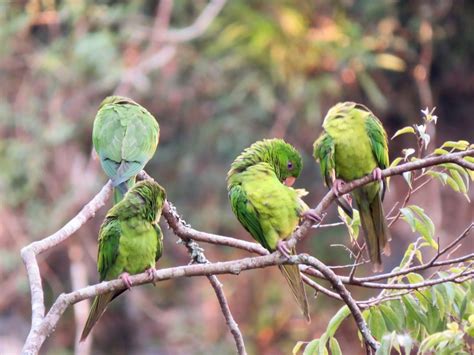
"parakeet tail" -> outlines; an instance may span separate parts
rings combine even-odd
[[[312,321],[309,314],[309,309],[308,302],[305,290],[299,269],[298,265],[280,265],[279,267],[282,273],[285,277],[289,285],[293,295],[308,323]],[[295,250],[293,249],[291,254],[295,254]]]
[[[84,341],[87,337],[95,324],[100,318],[106,309],[107,305],[111,302],[111,300],[117,296],[115,292],[111,292],[97,296],[96,296],[92,304],[90,312],[82,333],[81,335],[80,342]]]
[[[113,189],[114,199],[114,204],[116,204],[121,201],[126,193],[135,183],[135,177],[132,177],[132,178],[120,184]]]
[[[362,227],[365,234],[365,238],[369,253],[370,259],[373,265],[372,269],[375,272],[382,271],[382,266],[381,255],[382,251],[386,255],[390,255],[390,248],[388,242],[389,238],[389,234],[385,219],[380,195],[376,195],[370,203],[366,193],[360,189],[355,191],[357,204],[359,209]]]

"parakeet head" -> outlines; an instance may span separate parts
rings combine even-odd
[[[106,105],[111,104],[130,104],[137,105],[137,103],[131,99],[126,97],[120,96],[108,96],[102,101],[99,107],[99,110]]]
[[[231,169],[228,174],[228,179],[233,175],[244,171],[251,166],[263,162],[270,164],[273,168],[279,180],[287,186],[291,186],[300,174],[302,169],[302,159],[300,153],[291,145],[280,139],[265,139],[256,142],[242,152],[231,165]]]
[[[166,193],[163,187],[157,183],[151,180],[144,180],[137,183],[130,189],[128,193],[134,193],[139,195],[144,201],[147,206],[150,206],[150,210],[156,214],[160,214],[163,207],[164,202],[166,199]]]
[[[364,105],[353,102],[348,101],[346,102],[341,102],[336,104],[329,109],[325,117],[323,122],[323,126],[330,122],[334,120],[341,119],[349,119],[354,117],[354,113],[359,112],[371,113],[371,111]]]

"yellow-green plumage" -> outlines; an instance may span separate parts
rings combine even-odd
[[[341,179],[347,182],[360,178],[371,173],[377,168],[383,169],[389,166],[387,138],[386,134],[381,123],[371,111],[362,105],[351,102],[343,102],[335,105],[328,111],[323,124],[324,131],[314,144],[314,158],[320,162],[321,172],[328,186],[331,186],[334,179]],[[374,270],[379,270],[381,266],[381,252],[384,248],[385,253],[389,254],[388,232],[383,211],[382,202],[385,189],[385,182],[376,181],[353,191],[354,198],[360,213],[362,225],[369,251],[370,258],[374,265]],[[350,208],[343,200],[338,199],[344,209],[350,214]]]
[[[99,244],[97,266],[100,277],[100,281],[116,279],[123,273],[134,274],[140,273],[155,266],[157,260],[161,257],[163,249],[162,233],[158,223],[166,196],[165,191],[159,184],[151,181],[143,181],[134,185],[125,195],[123,199],[109,210],[100,228],[98,240]],[[121,290],[100,295],[95,297],[85,326],[81,336],[81,341],[85,339],[110,302],[125,290]]]
[[[276,251],[278,242],[287,239],[298,225],[302,213],[309,208],[301,199],[299,191],[287,186],[282,183],[288,179],[293,179],[299,176],[302,166],[301,156],[292,146],[279,139],[258,141],[248,148],[234,161],[228,174],[228,191],[232,209],[238,220],[251,235],[263,246],[271,252]],[[307,300],[298,265],[285,265],[280,268],[288,283],[296,300],[307,320],[310,320]]]
[[[136,176],[153,156],[156,150],[159,139],[159,125],[153,116],[143,107],[129,98],[118,96],[109,96],[102,101],[94,121],[92,138],[94,147],[100,159],[102,167],[114,185],[114,202],[116,203],[122,199],[125,192],[134,184]]]

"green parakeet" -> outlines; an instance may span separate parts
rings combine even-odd
[[[92,138],[94,147],[99,157],[102,167],[114,185],[114,203],[120,202],[124,194],[135,182],[135,176],[140,172],[155,153],[159,139],[159,125],[153,116],[143,107],[129,98],[118,96],[109,96],[102,101],[94,121]]]
[[[390,251],[388,242],[389,236],[382,205],[386,183],[381,177],[381,170],[389,166],[387,135],[379,119],[365,106],[351,102],[343,102],[335,105],[328,112],[323,123],[324,131],[314,144],[314,158],[320,162],[320,169],[327,186],[331,187],[338,198],[340,189],[344,183],[360,178],[371,173],[378,181],[366,185],[352,192],[359,211],[371,262],[375,271],[381,270],[381,251],[388,255]],[[345,212],[352,216],[351,207],[341,196],[338,200]]]
[[[301,193],[291,187],[295,180],[300,174],[302,167],[302,159],[298,151],[291,145],[280,139],[267,139],[256,142],[242,152],[232,164],[227,177],[227,187],[232,209],[238,220],[249,233],[264,247],[271,252],[278,250],[284,254],[295,254],[295,250],[289,251],[284,242],[296,228],[302,215],[308,210],[308,206],[300,199]],[[310,321],[307,298],[299,270],[298,265],[281,265],[280,269],[285,277],[306,319]]]
[[[123,199],[109,210],[99,230],[98,243],[99,243],[97,265],[100,276],[100,281],[122,278],[129,288],[132,286],[128,275],[140,273],[146,270],[152,272],[155,268],[156,261],[161,257],[163,249],[162,233],[158,223],[166,196],[165,190],[156,182],[148,181],[141,181],[133,186],[125,195]],[[94,325],[104,312],[108,304],[125,290],[121,290],[100,295],[95,297],[88,318],[81,336],[81,342],[86,338]]]

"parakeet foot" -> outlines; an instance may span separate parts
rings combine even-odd
[[[277,250],[284,256],[288,258],[290,257],[290,250],[287,245],[285,241],[280,240],[280,241],[277,242]]]
[[[333,192],[338,198],[341,194],[341,190],[345,184],[345,183],[343,180],[339,179],[335,179],[333,182],[332,189]]]
[[[130,289],[132,286],[132,282],[131,282],[129,273],[128,273],[125,272],[120,275],[120,279],[124,282],[128,289]]]
[[[154,280],[154,274],[156,270],[155,266],[150,268],[146,269],[146,272],[148,276],[149,276],[151,280]],[[154,281],[152,282],[155,287],[156,285],[156,284]]]
[[[303,212],[302,216],[311,220],[316,223],[320,223],[322,220],[322,216],[316,213],[314,209],[310,209]]]
[[[380,181],[382,180],[382,170],[378,167],[373,170],[372,175],[375,180]]]

